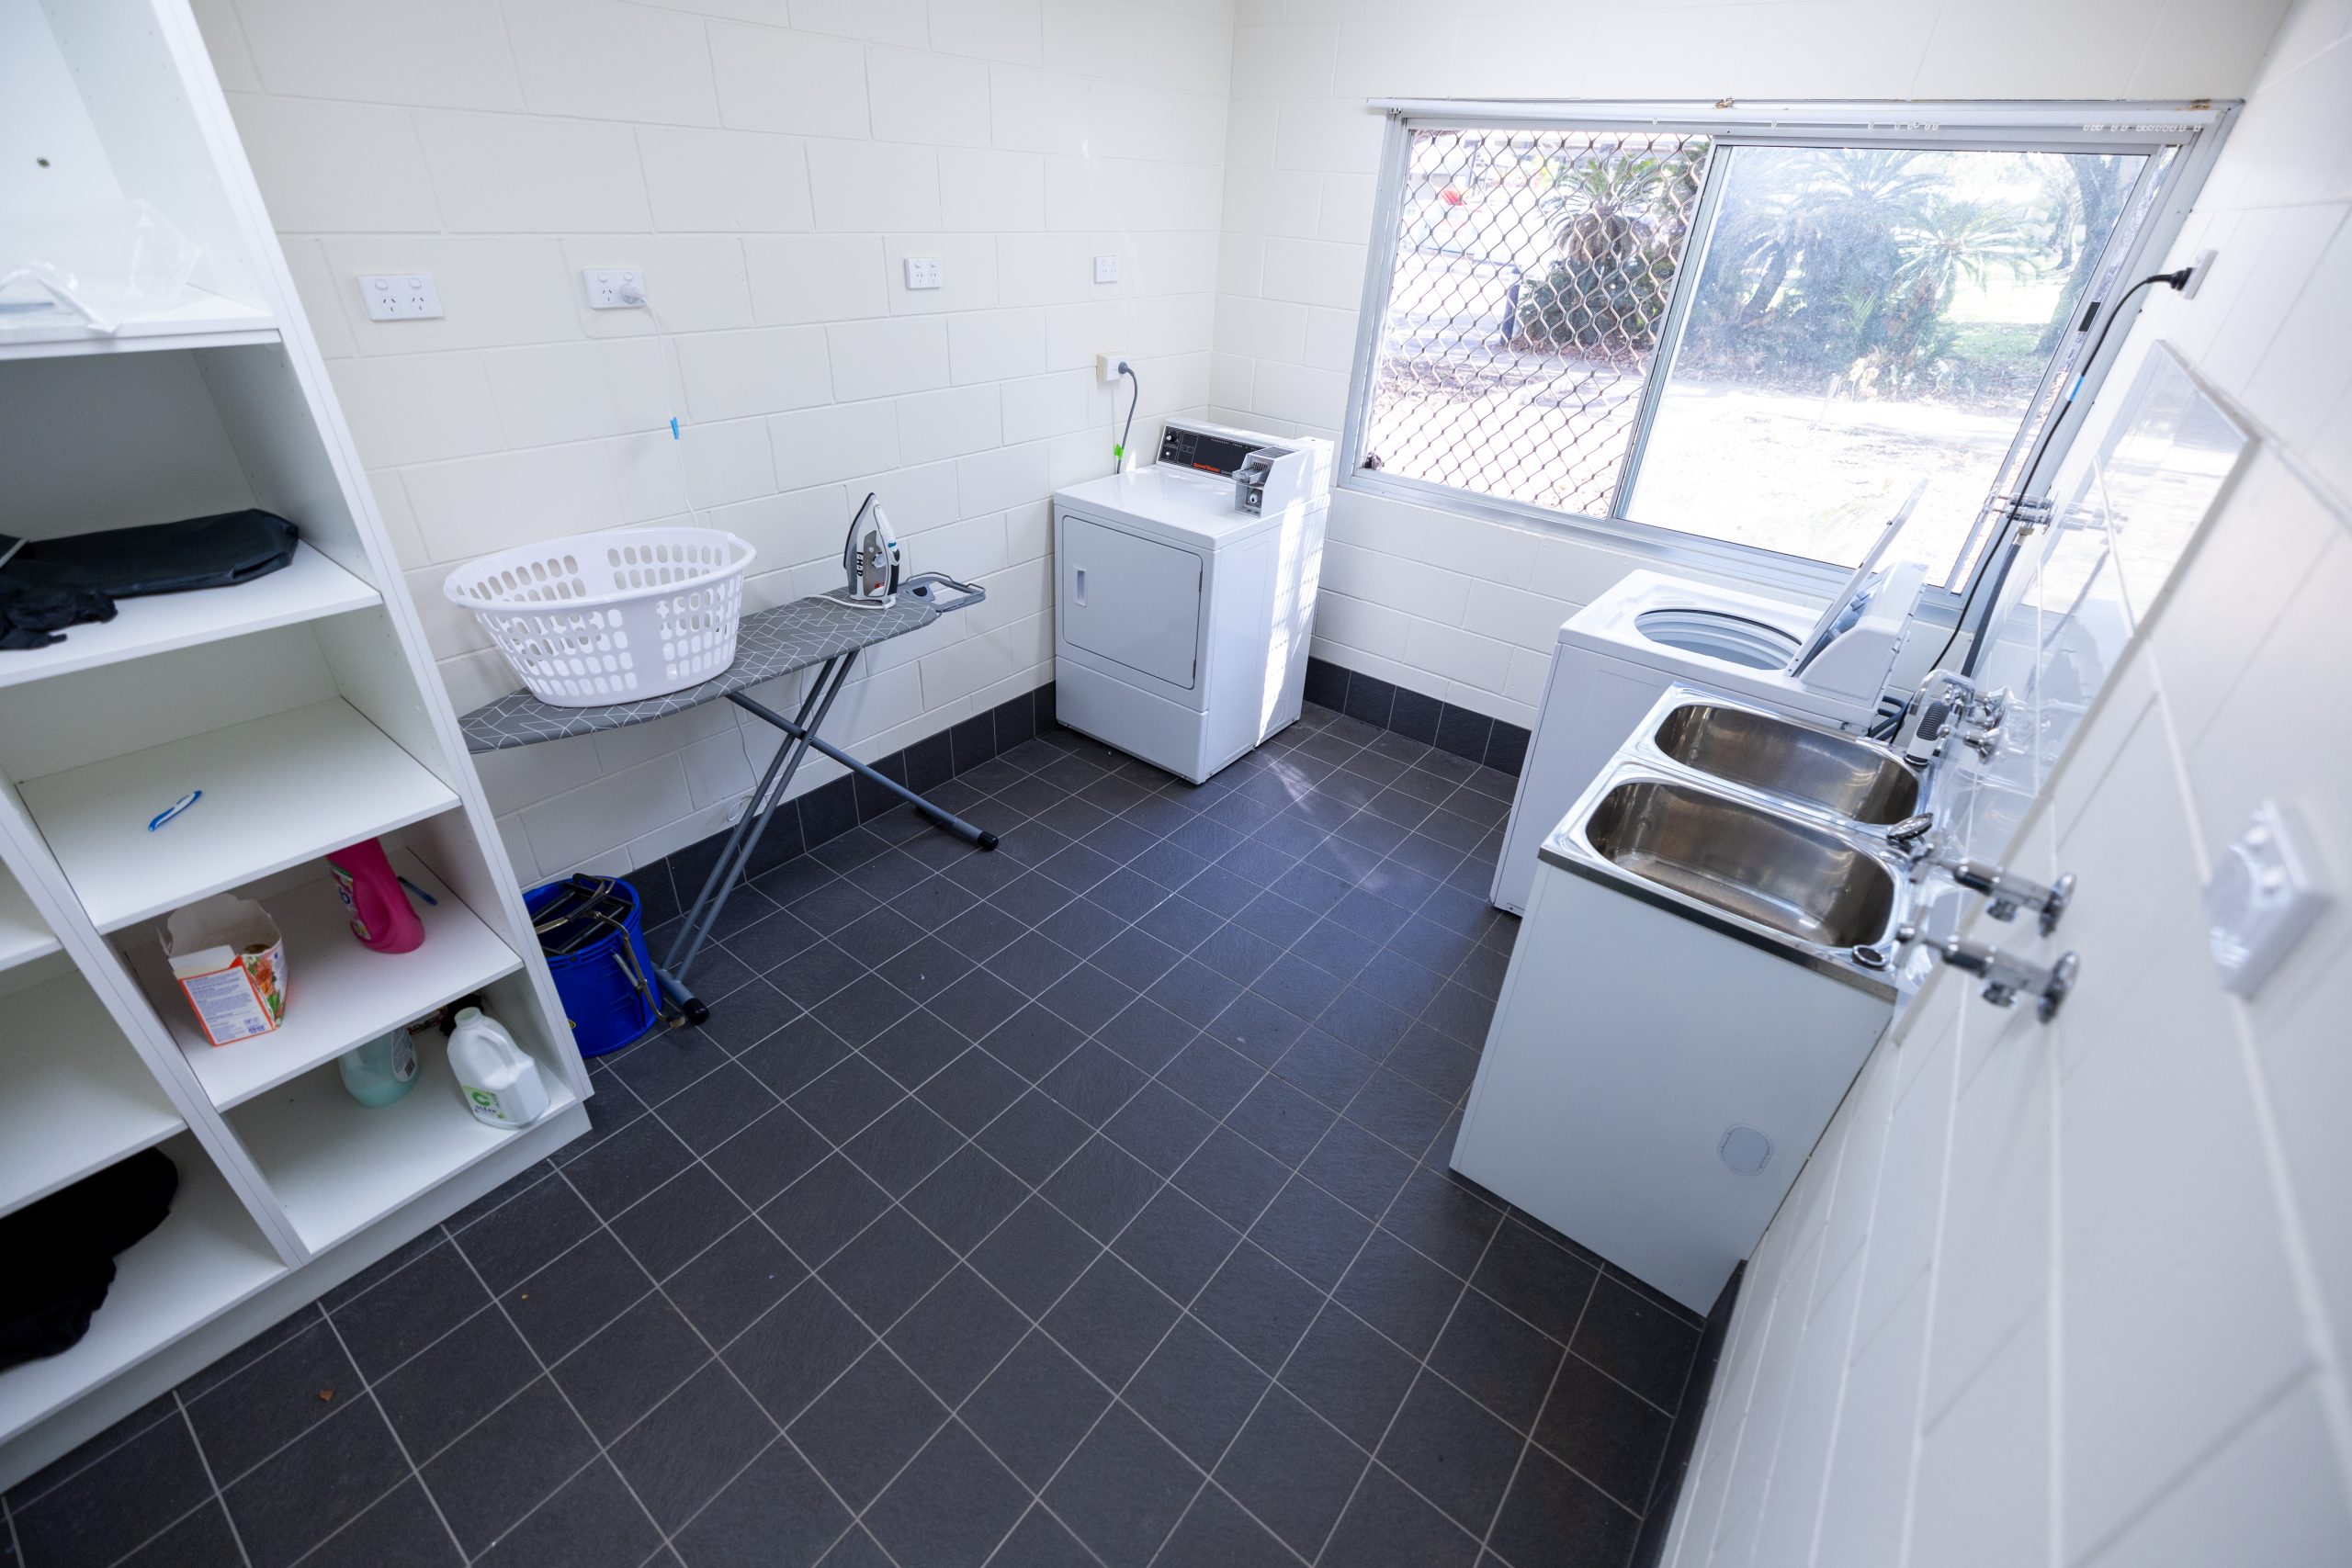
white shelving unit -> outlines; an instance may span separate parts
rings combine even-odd
[[[117,1257],[117,1279],[85,1337],[66,1353],[0,1371],[0,1488],[12,1483],[585,1130],[588,1083],[384,530],[186,0],[0,0],[7,92],[0,92],[0,146],[65,153],[0,169],[0,210],[53,210],[121,197],[147,200],[204,249],[187,298],[107,335],[52,318],[0,324],[0,428],[41,434],[11,448],[0,493],[0,531],[35,539],[258,506],[293,520],[303,542],[287,569],[238,587],[124,602],[114,622],[76,627],[47,649],[0,652],[0,1216],[23,1209],[141,1149],[161,1148],[180,1172],[178,1194],[160,1227]],[[478,1123],[461,1104],[435,1035],[419,1085],[393,1107],[364,1108],[343,1089],[334,1059],[344,1052],[476,992],[540,1064],[555,1103],[534,1128],[509,1134]],[[163,960],[155,927],[172,908],[227,889],[259,899],[281,926],[290,982],[285,1021],[272,1033],[216,1050],[204,1040]],[[427,895],[424,943],[407,955],[373,953],[355,941],[322,856],[374,837]],[[197,805],[151,831],[156,815],[197,789]]]

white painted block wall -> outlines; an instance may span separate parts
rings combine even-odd
[[[1243,0],[1236,32],[1211,397],[1213,418],[1336,437],[1345,413],[1383,122],[1363,106],[1371,96],[1561,98],[1969,98],[2238,96],[2250,85],[2287,0],[1461,0],[1439,6],[1396,0]],[[1556,626],[1626,571],[1647,563],[1624,552],[1443,509],[1399,503],[1341,489],[1332,502],[1316,653],[1468,709],[1531,727]]]
[[[748,597],[754,608],[835,583],[839,541],[864,491],[879,490],[917,570],[944,570],[987,585],[989,603],[876,651],[837,705],[828,733],[863,756],[881,755],[1050,679],[1049,491],[1105,472],[1124,397],[1094,381],[1098,350],[1134,355],[1146,390],[1137,423],[1206,403],[1232,22],[1230,0],[421,0],[389,10],[347,0],[199,0],[196,9],[456,705],[461,712],[519,684],[474,624],[441,596],[451,566],[485,551],[579,531],[684,519],[687,492],[662,427],[670,406],[683,421],[692,503],[760,550]],[[584,866],[620,872],[718,830],[775,738],[716,705],[650,725],[486,757],[482,778],[525,883]],[[435,321],[367,321],[355,274],[429,268],[447,314]],[[669,339],[666,354],[644,311],[589,311],[580,269],[639,265]],[[946,286],[910,293],[900,262],[939,256]],[[1092,256],[1118,254],[1121,281],[1094,284]],[[841,772],[821,761],[802,771],[804,788]]]
[[[1984,1005],[1963,976],[1948,971],[1868,1066],[1753,1259],[1668,1551],[1673,1566],[2310,1565],[2352,1562],[2352,1235],[2344,1203],[2352,1183],[2352,908],[2340,901],[2250,1003],[2221,991],[2206,954],[2198,896],[2215,859],[2262,798],[2285,801],[2306,824],[2327,881],[2352,885],[2352,10],[2306,0],[2289,17],[2174,262],[2211,244],[2222,258],[2198,299],[2160,299],[2140,330],[2169,338],[2248,416],[2264,446],[2177,577],[2030,818],[2011,860],[2037,877],[2075,871],[2082,895],[2052,942],[2082,953],[2083,984],[2053,1027]],[[2018,928],[1984,924],[1976,934],[2018,944]]]

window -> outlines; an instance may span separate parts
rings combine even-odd
[[[1385,298],[1374,312],[1350,430],[1359,484],[1443,489],[1705,553],[1759,550],[1828,566],[1849,566],[1915,482],[1928,481],[1906,541],[1948,589],[1963,586],[2016,495],[2046,484],[2044,423],[2065,419],[2086,312],[2183,209],[2182,158],[2210,110],[2095,125],[2052,105],[2049,125],[2020,124],[2016,107],[1986,108],[1980,123],[1883,130],[1857,108],[1845,128],[1754,123],[1676,126],[1662,112],[1600,125],[1447,123],[1400,117],[1392,155]]]

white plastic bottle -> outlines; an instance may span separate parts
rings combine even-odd
[[[469,1111],[483,1122],[507,1131],[533,1124],[548,1110],[548,1097],[537,1064],[496,1021],[474,1007],[459,1010],[447,1048],[448,1061]]]

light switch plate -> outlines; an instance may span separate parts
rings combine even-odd
[[[642,273],[634,268],[589,268],[582,272],[590,308],[594,310],[606,310],[641,308],[646,302],[645,280]]]
[[[379,321],[440,318],[444,314],[432,275],[424,272],[380,275],[360,275],[357,279],[369,319]]]
[[[2263,801],[2238,837],[2221,852],[2203,897],[2211,950],[2225,988],[2239,996],[2253,996],[2301,940],[2332,899],[2318,883],[2299,827],[2290,813],[2274,801]]]
[[[1121,257],[1115,254],[1096,255],[1093,259],[1094,282],[1098,284],[1117,283],[1121,277]]]
[[[943,265],[939,257],[906,256],[903,263],[906,288],[911,290],[937,289],[943,288]]]

